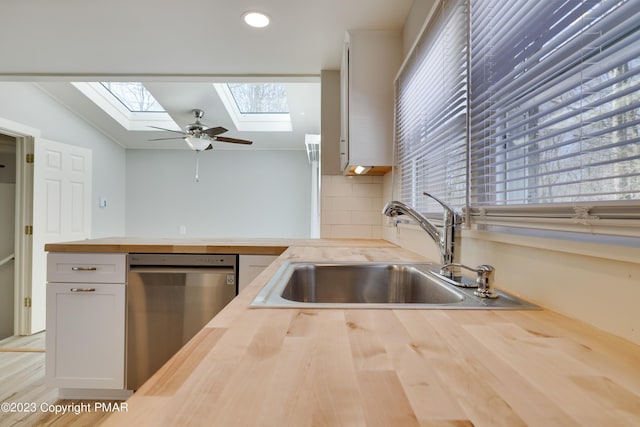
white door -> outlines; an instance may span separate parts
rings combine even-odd
[[[50,243],[87,239],[91,237],[91,213],[92,159],[91,150],[36,137],[34,147],[34,186],[33,209],[33,240],[30,333],[35,333],[45,329],[46,291],[46,255],[43,245]]]

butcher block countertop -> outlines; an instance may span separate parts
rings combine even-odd
[[[401,426],[633,426],[640,425],[640,347],[590,326],[548,310],[518,311],[452,310],[280,309],[250,308],[249,303],[284,261],[426,261],[420,256],[383,241],[312,241],[274,241],[264,247],[281,247],[284,252],[159,371],[128,400],[127,411],[112,414],[103,425],[110,426]],[[104,245],[107,252],[148,245],[114,241]],[[49,251],[86,251],[80,243],[66,246],[47,245]],[[259,241],[236,242],[239,246],[222,241],[225,248],[267,244]],[[182,246],[165,242],[162,250],[192,247],[190,242]],[[90,241],[89,251],[98,252]]]
[[[226,239],[186,238],[182,239],[168,238],[109,237],[105,238],[58,243],[50,243],[45,245],[45,250],[52,252],[87,252],[110,253],[209,253],[215,254],[226,253],[273,255],[280,255],[289,245],[292,239]]]

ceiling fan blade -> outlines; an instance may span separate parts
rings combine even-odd
[[[148,126],[148,127],[161,130],[177,133],[184,135],[188,135],[185,132],[181,131],[179,131],[168,129],[155,126]]]
[[[252,141],[245,140],[233,138],[217,136],[216,135],[213,139],[217,141],[231,143],[244,144],[249,145],[253,143]]]
[[[150,139],[147,141],[153,141],[170,140],[182,140],[185,138],[181,137],[172,137],[170,138],[162,138]]]
[[[223,127],[215,127],[213,128],[209,128],[205,130],[202,131],[202,133],[204,133],[208,135],[209,137],[213,137],[222,133],[227,132],[227,129]]]

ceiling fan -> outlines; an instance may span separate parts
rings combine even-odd
[[[253,141],[220,136],[218,136],[228,130],[223,127],[209,127],[203,124],[200,120],[204,115],[204,111],[199,109],[193,109],[192,112],[195,117],[195,122],[186,126],[184,131],[177,131],[153,126],[149,126],[153,128],[181,134],[181,137],[161,138],[151,139],[151,141],[178,139],[183,139],[193,151],[213,150],[212,141],[250,145]]]

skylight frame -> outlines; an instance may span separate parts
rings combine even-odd
[[[167,112],[132,112],[111,92],[99,82],[72,82],[71,84],[75,87],[115,120],[124,128],[129,131],[160,131],[149,126],[155,126],[177,131],[182,130],[171,118]]]
[[[244,113],[240,111],[233,95],[227,83],[214,83],[213,85],[224,105],[238,131],[275,132],[292,132],[292,127],[291,117],[290,113]]]

